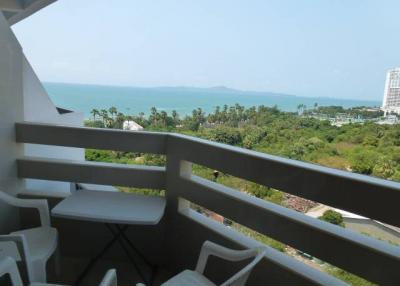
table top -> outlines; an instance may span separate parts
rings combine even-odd
[[[82,190],[78,190],[62,201],[53,208],[51,212],[53,216],[78,220],[82,220],[107,223],[120,224],[145,225],[156,225],[161,219],[164,213],[166,203],[165,198],[157,196],[151,196],[119,192],[96,191]]]

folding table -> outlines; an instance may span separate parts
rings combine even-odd
[[[157,196],[150,196],[119,192],[115,192],[80,190],[73,193],[53,208],[51,212],[54,217],[78,220],[104,223],[108,230],[112,233],[113,237],[104,247],[99,253],[92,258],[86,267],[78,277],[75,283],[78,286],[82,280],[95,264],[114,243],[118,241],[136,269],[138,273],[146,284],[151,285],[153,277],[153,273],[148,281],[129,252],[128,247],[137,253],[144,261],[148,265],[154,270],[154,266],[145,258],[129,239],[125,233],[129,225],[155,225],[159,223],[164,213],[166,203],[165,198]]]

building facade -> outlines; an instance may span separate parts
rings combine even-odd
[[[386,79],[384,95],[383,101],[382,108],[385,112],[385,114],[394,112],[395,113],[400,114],[400,67],[398,67],[388,71]]]

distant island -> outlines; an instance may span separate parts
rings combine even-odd
[[[281,93],[272,92],[264,91],[242,90],[228,87],[221,85],[222,86],[204,87],[182,86],[166,86],[154,87],[154,89],[163,90],[179,90],[193,92],[199,91],[200,92],[211,92],[226,93],[247,94],[260,95],[277,96],[292,97],[296,97],[296,95]]]

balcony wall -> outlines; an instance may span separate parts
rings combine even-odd
[[[0,190],[4,190],[10,193],[17,193],[21,188],[21,180],[18,180],[15,159],[22,154],[22,146],[15,144],[15,122],[23,120],[23,103],[22,72],[22,50],[2,13],[0,13],[0,151]],[[0,229],[6,231],[14,229],[18,227],[18,214],[15,210],[0,202]]]
[[[382,285],[399,285],[400,248],[310,217],[294,211],[247,195],[238,191],[196,176],[192,174],[192,163],[200,164],[251,181],[281,190],[299,196],[375,219],[396,226],[400,225],[396,210],[400,197],[400,184],[273,156],[178,134],[139,132],[59,126],[24,122],[16,124],[17,142],[24,143],[162,154],[167,156],[166,167],[137,166],[49,159],[36,157],[21,157],[18,161],[18,175],[22,178],[153,188],[166,190],[167,208],[163,221],[156,227],[131,228],[130,236],[153,261],[161,264],[173,272],[194,267],[202,243],[207,239],[232,247],[250,247],[259,243],[190,209],[188,201],[198,204],[250,228],[341,268]],[[264,260],[250,277],[249,285],[340,285],[344,283],[269,247]],[[106,239],[101,225],[55,220],[55,225],[60,229],[63,253],[67,255],[88,255]],[[212,260],[208,275],[218,281],[236,269],[231,265],[223,266],[217,261]],[[84,228],[79,237],[74,234]],[[117,249],[113,255],[119,256]]]

